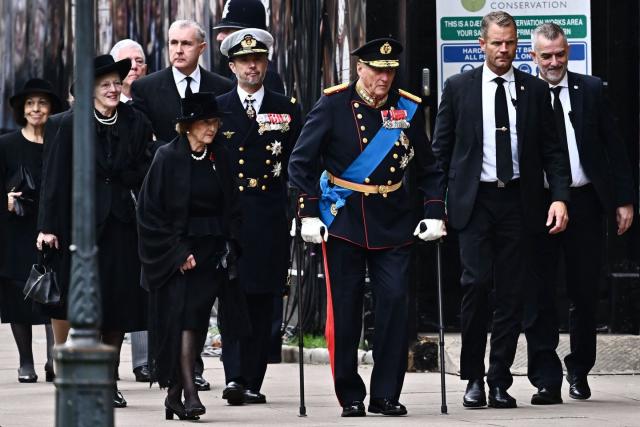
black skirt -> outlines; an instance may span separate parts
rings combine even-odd
[[[20,281],[5,279],[0,279],[0,318],[2,323],[12,323],[33,325],[46,324],[50,323],[49,318],[41,313],[36,308],[30,298],[25,300],[22,290],[25,283]]]

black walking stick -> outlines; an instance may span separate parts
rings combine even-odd
[[[295,218],[295,243],[297,279],[298,317],[298,346],[300,394],[299,417],[306,417],[306,411],[304,395],[304,351],[303,328],[303,316],[302,312],[303,308],[302,288],[303,282],[302,278],[303,268],[303,257],[304,243],[301,234],[301,220],[299,215],[296,211]],[[298,198],[296,193],[295,200],[297,201]]]
[[[445,368],[444,347],[444,332],[443,309],[442,275],[442,268],[441,253],[442,239],[438,239],[436,243],[437,257],[437,283],[438,305],[438,318],[439,340],[440,373],[441,391],[441,414],[447,414],[446,393]],[[427,231],[427,227],[424,223],[420,223],[420,233]]]

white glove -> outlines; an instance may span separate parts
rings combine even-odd
[[[289,231],[289,235],[292,237],[295,237],[296,231],[296,218],[293,218],[291,222],[291,226]]]
[[[301,219],[301,236],[304,241],[308,243],[313,243],[320,244],[323,240],[326,242],[328,238],[328,227],[317,217],[306,217]]]
[[[418,237],[424,241],[431,241],[439,239],[447,234],[445,225],[443,220],[435,219],[424,219],[419,222],[414,231],[413,235]],[[426,225],[426,230],[422,231],[420,229],[422,224]]]

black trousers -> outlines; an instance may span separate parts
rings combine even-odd
[[[528,375],[532,384],[537,387],[551,387],[560,388],[562,383],[562,367],[556,352],[558,341],[558,328],[555,301],[555,284],[557,279],[559,259],[563,258],[566,266],[566,276],[562,278],[566,285],[570,307],[569,318],[570,346],[571,352],[564,359],[568,374],[586,376],[594,365],[596,358],[596,313],[598,293],[598,284],[601,277],[603,240],[602,207],[592,184],[577,188],[571,188],[571,201],[568,207],[570,221],[566,230],[556,236],[543,235],[536,239],[534,248],[538,255],[532,258],[534,262],[531,277],[534,281],[532,287],[538,294],[526,300],[525,331],[528,347]]]
[[[364,286],[367,266],[375,303],[375,327],[373,347],[374,366],[371,374],[370,394],[372,398],[382,398],[399,399],[407,365],[408,340],[407,336],[408,286],[410,247],[406,246],[381,250],[369,250],[337,238],[330,238],[326,245],[328,272],[330,283],[332,310],[327,309],[326,339],[335,343],[330,355],[337,398],[342,406],[354,401],[363,401],[367,393],[363,380],[359,375],[357,355],[362,326]]]
[[[239,340],[226,338],[222,330],[223,354],[223,361],[226,383],[233,381],[243,384],[247,388],[255,392],[260,392],[267,368],[273,316],[273,301],[274,297],[272,293],[266,294],[246,294],[246,300],[251,326],[251,334],[247,337]]]
[[[491,345],[487,381],[490,386],[510,387],[513,381],[510,369],[514,359],[522,319],[523,255],[524,229],[519,185],[516,180],[504,188],[498,188],[495,184],[481,183],[470,220],[466,227],[459,231],[460,254],[462,270],[461,283],[463,294],[461,308],[462,345],[460,367],[462,380],[484,379],[485,371],[484,359],[489,321],[491,324]],[[489,295],[493,291],[495,309],[491,317]]]

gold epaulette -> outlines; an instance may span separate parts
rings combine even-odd
[[[341,84],[330,87],[323,90],[324,95],[330,95],[341,92],[348,88],[349,84],[350,83],[346,82]]]
[[[406,91],[401,89],[398,89],[399,95],[406,98],[411,100],[419,104],[423,101],[422,100],[421,98]]]
[[[291,97],[290,100],[291,103],[294,104],[296,103],[296,99],[295,97]]]

